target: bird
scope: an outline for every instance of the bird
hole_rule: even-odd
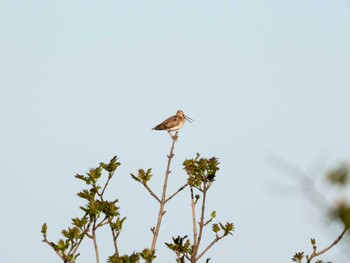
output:
[[[190,122],[194,120],[193,119],[185,115],[183,111],[182,110],[178,110],[174,116],[168,118],[158,125],[151,129],[156,130],[166,130],[174,140],[175,137],[171,134],[171,131],[178,131],[184,124],[186,120]]]

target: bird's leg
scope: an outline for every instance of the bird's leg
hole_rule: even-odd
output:
[[[177,141],[178,137],[178,131],[176,131],[175,135],[172,135],[170,131],[168,131],[169,134],[173,140]]]

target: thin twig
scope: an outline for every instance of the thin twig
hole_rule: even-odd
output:
[[[100,198],[103,203],[104,201],[104,200],[103,196],[106,189],[109,183],[109,182],[113,176],[114,172],[109,172],[109,175],[107,180],[102,190],[102,192],[99,192],[99,190],[97,186],[95,185],[93,185],[94,189],[95,189],[97,194]],[[115,252],[115,253],[119,258],[119,253],[118,249],[117,242],[118,235],[115,235],[114,231],[111,227],[112,236]],[[111,218],[106,216],[95,228],[96,229],[103,226],[107,224],[111,225],[112,221]],[[95,249],[97,247],[97,243],[95,239],[94,239],[93,235],[86,235],[90,238],[93,239],[95,246],[95,241],[96,243]],[[106,219],[107,221],[107,222],[105,221]],[[98,254],[98,251],[97,252]]]
[[[211,218],[205,222],[204,225],[205,226],[212,222],[212,219],[214,218]]]
[[[111,179],[114,173],[115,172],[109,172],[108,178],[105,184],[100,196],[101,196],[102,199],[102,195],[103,196],[106,189],[109,183],[109,182]]]
[[[64,254],[61,253],[63,252],[58,251],[60,250],[55,249],[55,247],[53,243],[48,241],[46,237],[43,238],[45,239],[41,240],[45,243],[46,243],[51,247],[52,247],[56,254],[63,260],[64,260]]]
[[[75,247],[72,251],[71,255],[73,255],[77,252],[77,248],[78,249],[80,245],[83,240],[83,238],[80,238],[79,242],[75,245]]]
[[[116,235],[114,230],[111,228],[112,235],[113,239],[114,249],[115,247],[115,253],[118,258],[119,258],[119,252],[117,244],[117,241],[118,235]]]
[[[326,252],[332,248],[334,246],[339,243],[341,239],[342,239],[349,228],[350,227],[345,227],[341,234],[340,234],[334,242],[327,247],[318,252],[316,252],[316,247],[315,247],[313,252],[310,256],[310,257],[307,262],[308,263],[310,263],[312,259]]]
[[[185,184],[181,187],[173,194],[166,199],[165,202],[166,203],[169,201],[181,191],[186,188],[188,184],[187,183]]]
[[[198,261],[197,260],[196,257],[198,252],[202,237],[203,231],[203,229],[205,225],[204,220],[205,208],[206,198],[206,194],[207,190],[205,182],[204,181],[203,188],[203,193],[201,210],[201,214],[199,224],[199,232],[196,244],[193,249],[193,259],[195,259],[195,261],[191,261],[194,263]]]
[[[119,237],[120,231],[119,233],[115,233],[117,232],[112,228],[111,223],[112,225],[112,220],[109,216],[108,224],[109,223],[112,235],[113,242],[115,251],[115,255],[119,258],[119,251],[117,241],[118,235]]]
[[[154,252],[158,236],[163,216],[165,213],[164,209],[166,198],[166,194],[168,178],[170,173],[170,167],[171,161],[174,155],[173,153],[174,149],[174,146],[177,140],[178,136],[177,137],[178,132],[177,131],[173,137],[172,135],[172,144],[171,148],[170,153],[168,156],[168,161],[164,180],[162,196],[161,200],[160,205],[157,222],[156,226],[153,232],[153,237],[151,247],[151,252]]]
[[[225,236],[216,236],[216,238],[204,249],[202,253],[200,253],[196,259],[195,263],[196,262],[212,247],[216,242],[217,242]]]
[[[199,224],[199,231],[198,242],[197,246],[199,247],[201,241],[203,230],[205,224],[204,223],[204,216],[205,212],[206,196],[207,190],[205,182],[204,183],[203,192],[202,203],[201,212],[201,216]]]
[[[101,222],[96,225],[96,229],[105,225],[109,223],[109,222],[108,218],[109,219],[106,215],[105,217]]]
[[[160,203],[161,203],[161,201],[157,195],[151,190],[147,184],[143,184],[143,185],[154,198]]]

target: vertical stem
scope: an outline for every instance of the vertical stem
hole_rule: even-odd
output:
[[[191,203],[192,213],[193,231],[193,252],[191,258],[191,263],[195,263],[197,251],[198,251],[197,236],[196,216],[195,207],[195,203],[193,191],[193,187],[190,187],[191,193]]]
[[[99,254],[97,242],[96,237],[96,235],[95,230],[96,232],[95,223],[97,222],[94,222],[94,225],[92,229],[92,237],[94,246],[96,259],[96,263],[99,263]]]
[[[201,241],[204,225],[204,216],[205,212],[206,194],[207,190],[206,185],[204,182],[203,191],[202,203],[201,212],[201,216],[199,224],[199,232],[197,246],[196,254],[198,253],[198,249]]]
[[[196,263],[198,259],[197,256],[203,232],[204,224],[205,205],[206,201],[206,196],[207,188],[205,183],[204,181],[203,188],[203,193],[201,210],[201,214],[199,224],[199,233],[197,236],[197,232],[196,219],[195,210],[192,186],[191,189],[192,207],[193,227],[194,236],[193,247],[193,251],[191,259],[191,263]]]
[[[151,252],[155,251],[156,244],[162,220],[164,213],[165,213],[164,208],[166,200],[166,194],[168,179],[170,172],[170,167],[171,161],[173,157],[174,146],[177,139],[177,135],[178,133],[177,131],[173,137],[172,135],[172,141],[173,139],[172,146],[170,152],[168,156],[168,161],[164,180],[162,196],[158,215],[157,224],[154,231],[153,232],[153,238],[151,248]]]
[[[115,254],[119,259],[119,253],[117,243],[117,237],[118,237],[113,229],[111,227],[113,242],[115,250]],[[110,222],[108,223],[111,223],[111,219],[109,219]]]

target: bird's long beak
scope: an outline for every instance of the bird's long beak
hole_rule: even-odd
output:
[[[184,114],[185,119],[191,123],[193,120],[193,119],[185,115]]]

